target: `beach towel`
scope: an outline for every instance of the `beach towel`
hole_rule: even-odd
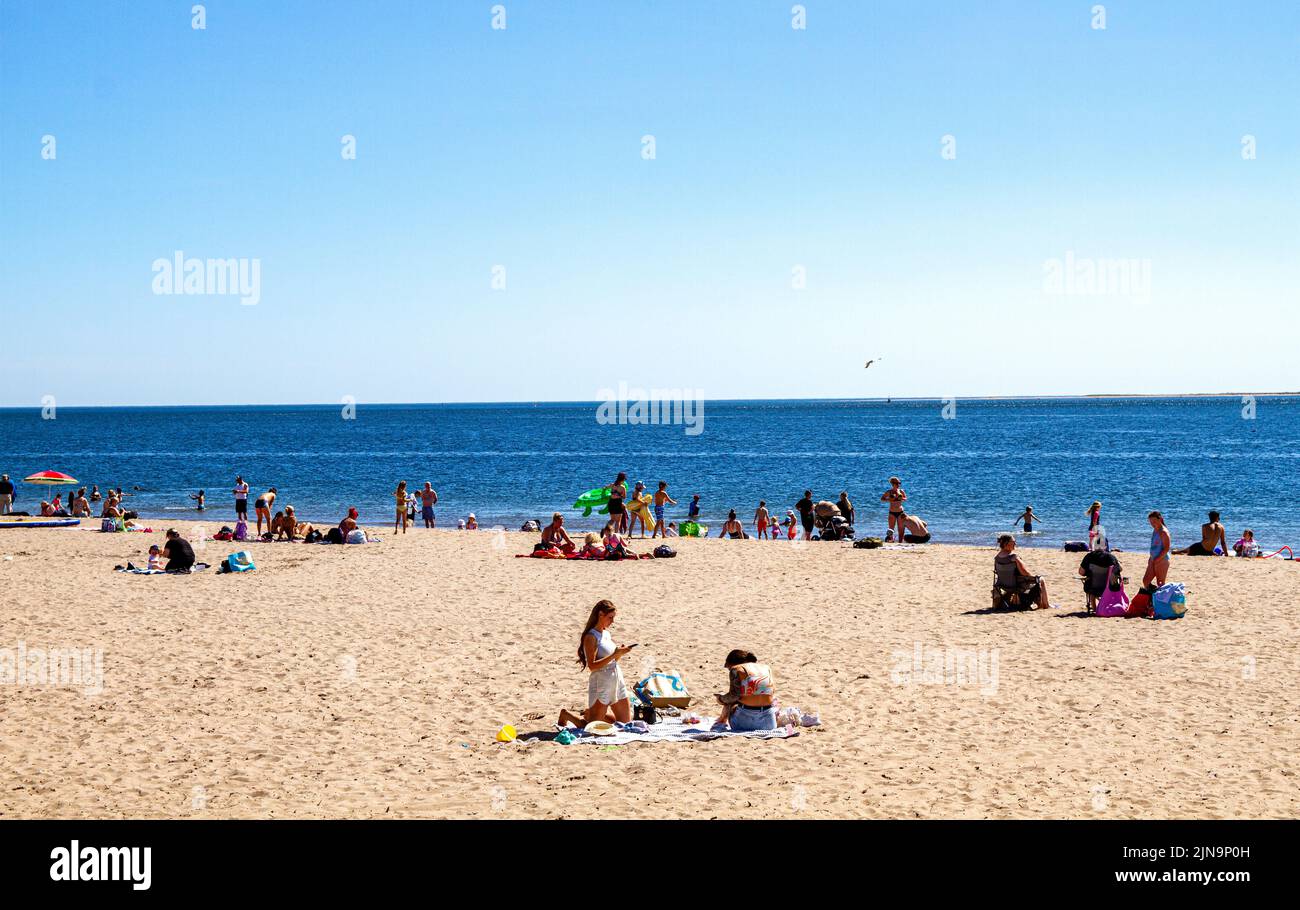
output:
[[[649,726],[646,732],[634,732],[636,728],[629,724],[619,724],[613,734],[601,736],[593,735],[582,730],[568,728],[573,737],[573,744],[582,744],[602,746],[618,746],[636,743],[688,742],[702,742],[720,739],[745,738],[755,740],[777,740],[799,736],[799,728],[789,725],[772,730],[735,732],[725,729],[713,729],[709,720],[690,725],[681,723],[679,719],[672,718]],[[518,741],[553,741],[558,734],[538,733]]]
[[[141,568],[128,564],[128,566],[116,566],[115,571],[122,572],[127,574],[146,575],[165,575],[169,574],[173,575],[188,574],[205,570],[210,566],[204,563],[197,563],[187,569],[168,572],[164,570],[156,569]]]

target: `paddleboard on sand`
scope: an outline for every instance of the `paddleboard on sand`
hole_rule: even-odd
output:
[[[0,529],[7,528],[44,528],[76,526],[80,524],[80,519],[72,518],[43,518],[34,516],[13,518],[7,517],[0,517]]]

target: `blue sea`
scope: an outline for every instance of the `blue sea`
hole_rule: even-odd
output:
[[[358,405],[352,420],[337,406],[59,408],[51,420],[38,409],[0,409],[0,470],[16,479],[46,468],[70,473],[87,486],[120,487],[133,494],[127,503],[148,518],[194,519],[189,493],[207,491],[206,521],[231,522],[233,478],[242,473],[256,496],[270,485],[307,520],[336,522],[354,504],[367,522],[390,522],[396,480],[418,488],[428,479],[439,493],[439,527],[475,512],[482,526],[516,528],[524,521],[564,510],[572,527],[598,527],[601,517],[581,518],[570,506],[582,491],[611,482],[619,470],[652,486],[664,479],[678,505],[668,516],[680,520],[693,492],[701,495],[705,518],[716,527],[732,507],[748,525],[760,498],[782,515],[810,487],[816,498],[836,499],[844,489],[858,508],[857,533],[883,535],[886,511],[879,499],[892,473],[902,477],[911,511],[927,519],[937,542],[989,544],[1030,503],[1042,520],[1039,532],[1023,544],[1059,546],[1066,539],[1086,539],[1086,508],[1096,498],[1103,502],[1103,522],[1114,544],[1127,549],[1145,549],[1150,533],[1144,517],[1152,508],[1164,511],[1178,547],[1193,540],[1208,508],[1221,510],[1232,541],[1249,525],[1267,550],[1300,543],[1295,470],[1300,464],[1300,397],[1259,397],[1251,420],[1239,397],[967,400],[948,406],[933,400],[705,402],[702,432],[692,435],[685,426],[601,424],[595,403],[451,405]],[[21,485],[18,507],[34,511],[48,489]]]

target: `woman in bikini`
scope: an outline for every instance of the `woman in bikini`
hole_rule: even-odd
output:
[[[267,530],[271,531],[272,514],[271,510],[277,495],[276,487],[270,487],[264,494],[255,501],[255,510],[257,521],[257,533],[259,538],[262,533],[262,525],[264,519],[267,524]]]
[[[890,488],[879,499],[889,504],[889,511],[887,535],[886,541],[894,540],[896,527],[900,540],[902,535],[901,521],[904,513],[902,503],[907,500],[907,495],[901,487],[901,479],[896,476],[889,478]]]
[[[395,534],[399,529],[405,534],[408,518],[408,513],[406,481],[402,479],[399,483],[394,493],[396,508],[394,530]]]

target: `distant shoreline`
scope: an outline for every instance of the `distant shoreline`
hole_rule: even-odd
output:
[[[1300,397],[1300,391],[1226,392],[1147,393],[1106,393],[1022,395],[893,396],[834,398],[732,398],[704,399],[704,403],[721,404],[767,403],[796,404],[813,404],[871,402],[942,402],[950,399],[960,401],[1047,401],[1115,399],[1170,400],[1194,398],[1255,398]],[[59,408],[70,410],[224,408],[338,408],[339,402],[228,403],[197,404],[137,404],[91,405],[61,404]],[[520,400],[512,401],[390,402],[357,402],[365,407],[468,407],[571,406],[597,406],[600,401],[566,400]],[[3,405],[0,411],[42,411],[41,405]]]

